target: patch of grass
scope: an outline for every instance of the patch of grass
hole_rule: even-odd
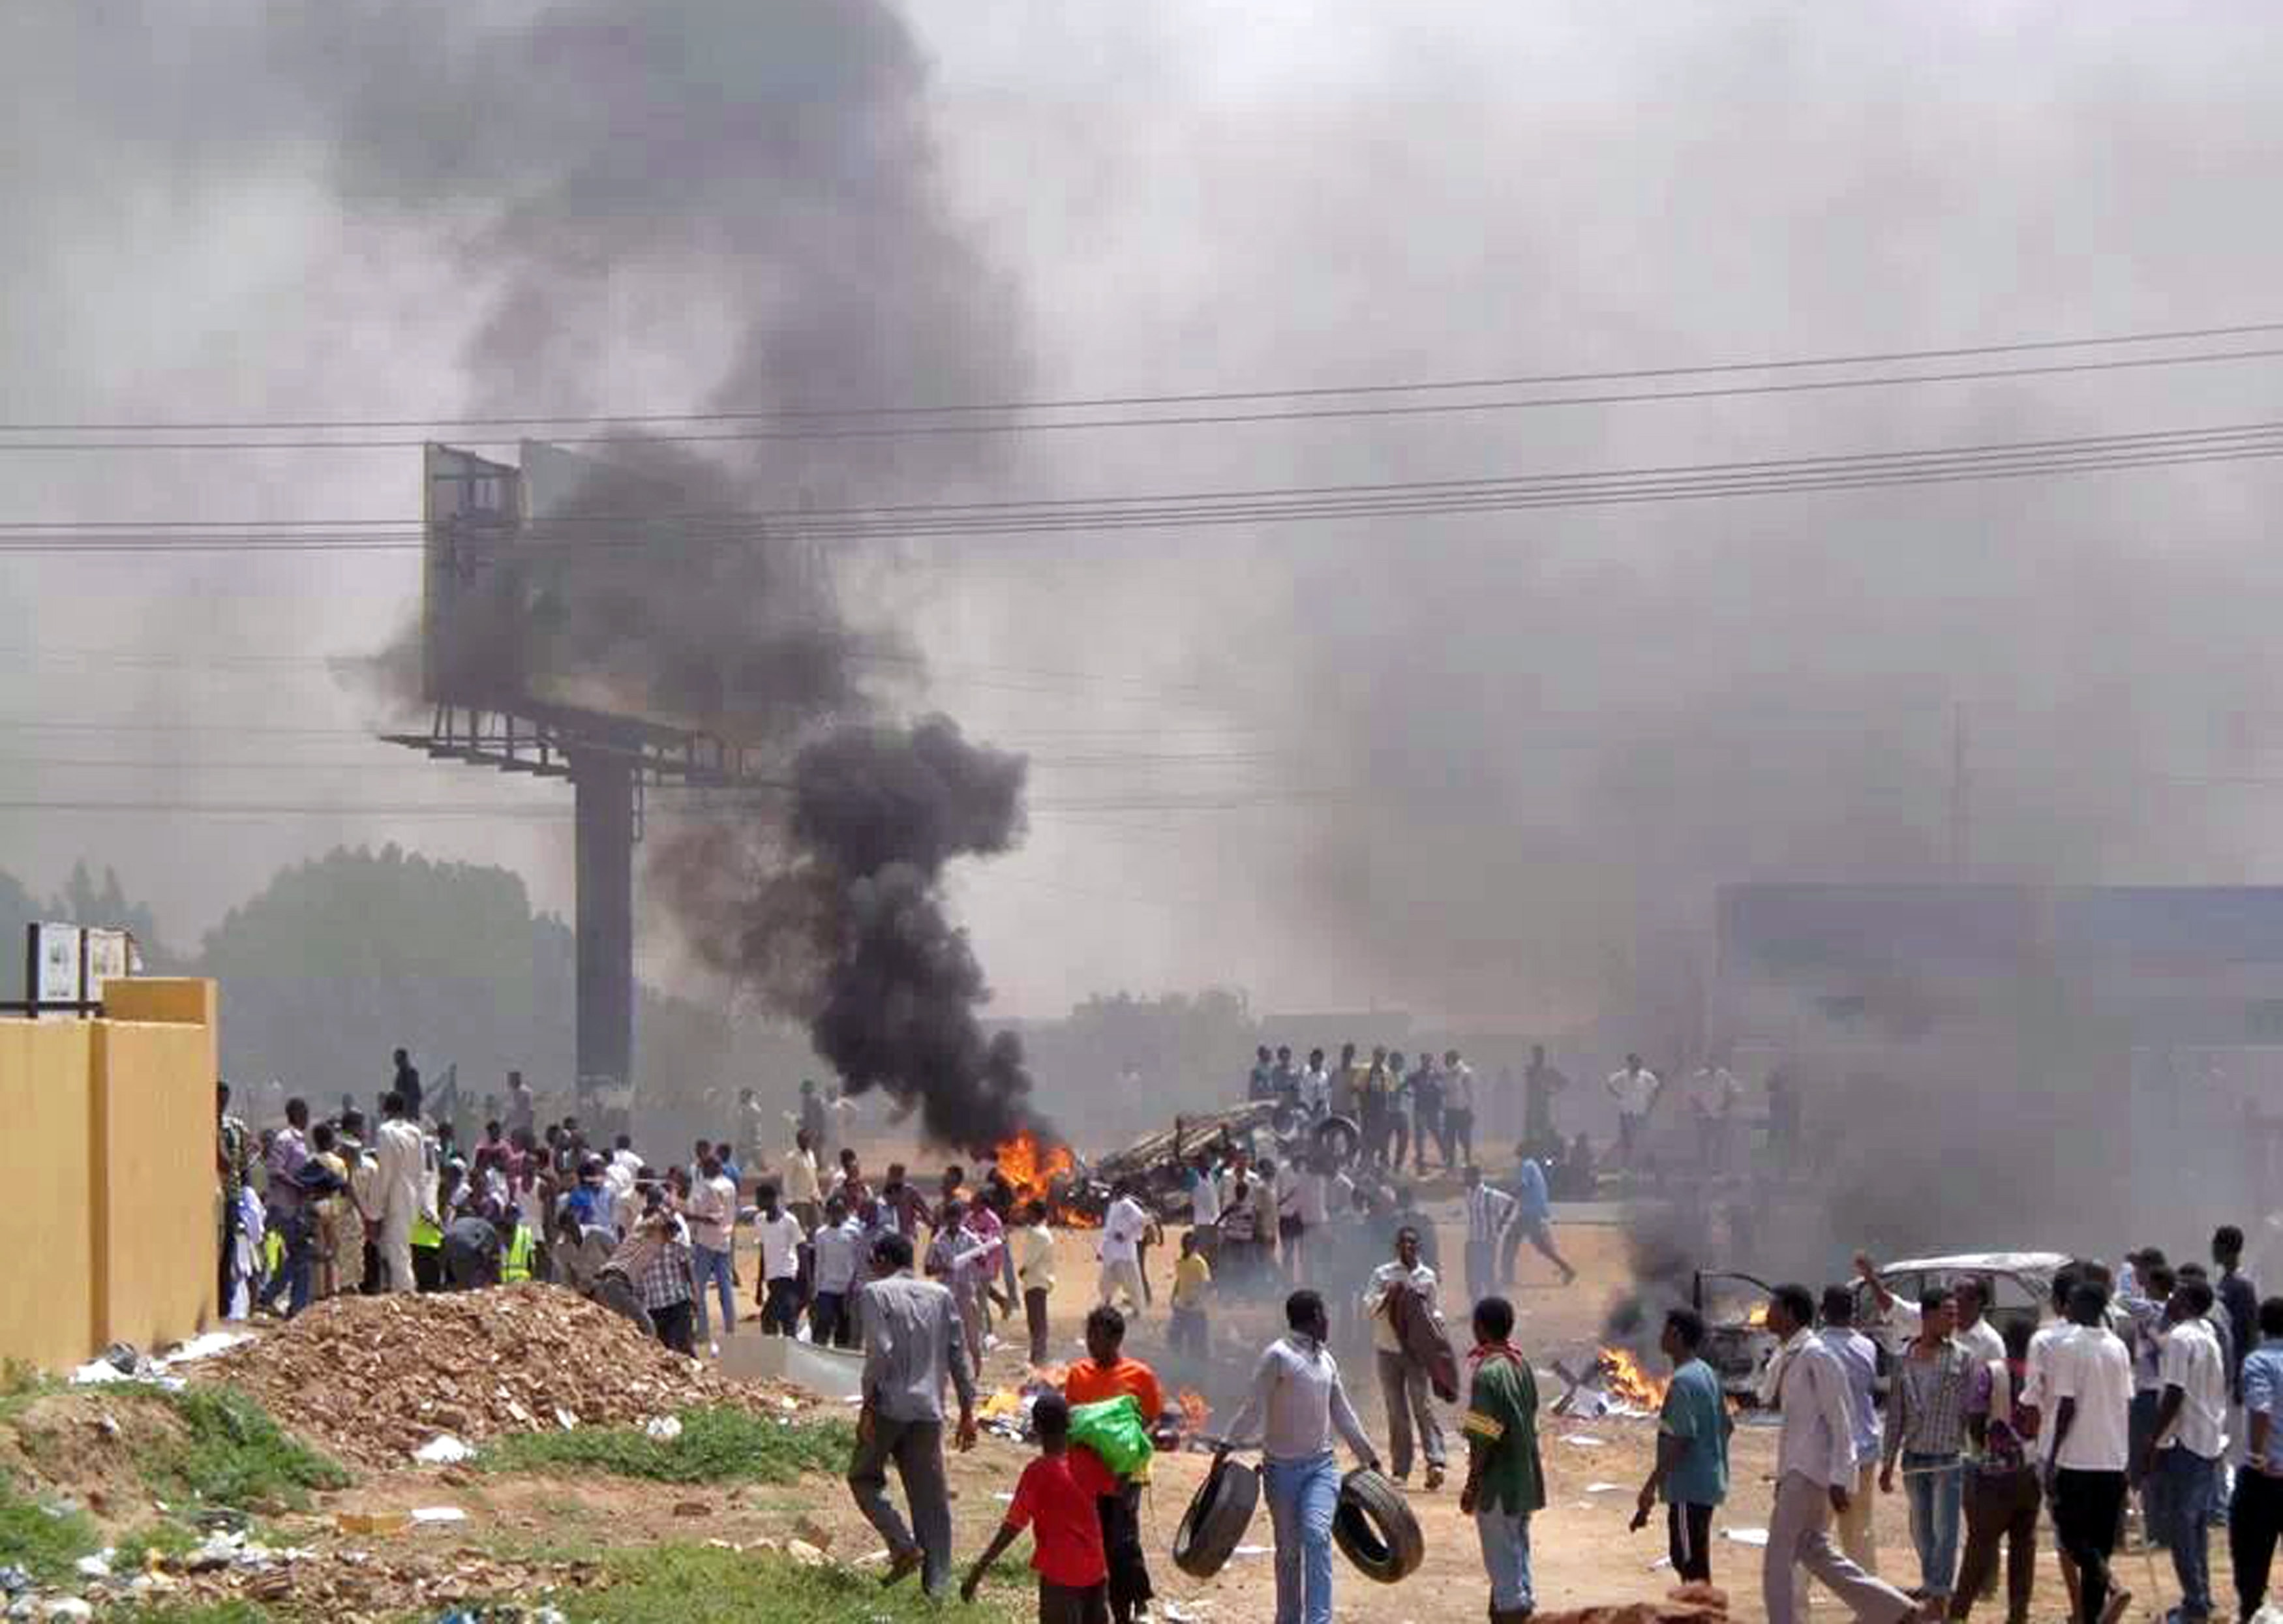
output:
[[[975,1605],[934,1604],[923,1597],[916,1576],[890,1589],[880,1587],[877,1569],[807,1568],[780,1557],[744,1555],[702,1545],[670,1544],[614,1553],[607,1562],[611,1582],[604,1589],[570,1593],[558,1600],[573,1624],[748,1624],[760,1618],[775,1624],[1011,1624],[1027,1611],[1027,1596],[994,1586]]]
[[[185,1435],[156,1449],[144,1464],[144,1477],[154,1492],[168,1499],[245,1509],[272,1504],[300,1509],[308,1504],[308,1490],[344,1488],[350,1480],[340,1466],[286,1434],[258,1403],[238,1389],[201,1385],[164,1396],[184,1426]]]
[[[199,1535],[183,1524],[170,1519],[162,1520],[129,1533],[116,1541],[112,1564],[114,1572],[121,1574],[131,1573],[145,1566],[152,1551],[169,1558],[183,1556],[201,1543]]]
[[[0,1422],[11,1418],[39,1398],[63,1389],[62,1383],[20,1359],[12,1357],[0,1361]]]
[[[708,1406],[681,1412],[682,1433],[670,1441],[653,1439],[639,1427],[583,1427],[574,1431],[518,1434],[495,1440],[480,1452],[478,1465],[494,1472],[599,1472],[667,1483],[787,1483],[809,1472],[845,1472],[853,1445],[853,1427],[845,1420],[786,1423],[730,1406]]]
[[[97,1526],[82,1512],[75,1510],[55,1516],[0,1477],[0,1566],[19,1566],[44,1584],[71,1578],[77,1558],[98,1550],[102,1543]]]
[[[259,1605],[241,1600],[204,1603],[175,1603],[132,1605],[105,1609],[102,1614],[107,1624],[269,1624],[271,1615]]]

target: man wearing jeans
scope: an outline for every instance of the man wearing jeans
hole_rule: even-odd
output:
[[[1478,1302],[1472,1315],[1476,1346],[1469,1360],[1472,1374],[1462,1426],[1469,1444],[1469,1467],[1460,1510],[1475,1519],[1490,1588],[1491,1624],[1523,1624],[1535,1607],[1530,1563],[1530,1519],[1545,1505],[1544,1477],[1536,1434],[1538,1395],[1532,1368],[1509,1343],[1515,1317],[1509,1302],[1488,1295]]]
[[[1879,1567],[1874,1515],[1879,1463],[1882,1457],[1882,1433],[1876,1392],[1879,1353],[1870,1339],[1854,1327],[1854,1296],[1845,1286],[1835,1284],[1825,1288],[1821,1301],[1822,1322],[1817,1337],[1839,1362],[1849,1386],[1851,1428],[1858,1469],[1848,1504],[1834,1519],[1839,1547],[1849,1559],[1867,1573],[1877,1573]]]
[[[2167,1302],[2160,1366],[2161,1391],[2150,1437],[2136,1466],[2142,1480],[2153,1485],[2159,1533],[2169,1549],[2181,1589],[2178,1624],[2205,1624],[2212,1611],[2209,1562],[2209,1526],[2217,1502],[2220,1464],[2225,1447],[2230,1381],[2217,1336],[2204,1319],[2215,1302],[2211,1287],[2202,1280],[2178,1284]]]
[[[1898,1457],[1909,1504],[1912,1537],[1920,1560],[1921,1591],[1929,1603],[1940,1603],[1946,1612],[1956,1573],[1962,1501],[1962,1463],[1966,1435],[1966,1399],[1972,1359],[1952,1337],[1956,1318],[1955,1301],[1947,1288],[1933,1287],[1920,1299],[1920,1328],[1893,1372],[1880,1480],[1881,1492],[1892,1494]]]
[[[1275,1538],[1276,1624],[1331,1624],[1333,1573],[1331,1533],[1341,1480],[1331,1443],[1335,1428],[1364,1468],[1376,1471],[1380,1463],[1344,1391],[1336,1361],[1325,1344],[1329,1326],[1323,1301],[1316,1292],[1294,1292],[1285,1302],[1289,1333],[1266,1350],[1257,1365],[1248,1398],[1227,1430],[1218,1455],[1245,1444],[1258,1434],[1265,1459],[1265,1480]]]
[[[2229,1541],[2240,1620],[2248,1620],[2264,1605],[2279,1531],[2283,1529],[2283,1298],[2269,1298],[2259,1305],[2256,1324],[2260,1340],[2242,1366],[2243,1410],[2247,1426],[2245,1457],[2232,1499]]]
[[[908,1238],[891,1233],[878,1239],[871,1256],[874,1278],[855,1298],[865,1351],[856,1448],[847,1479],[858,1509],[886,1542],[890,1553],[887,1584],[923,1569],[923,1588],[931,1598],[947,1596],[952,1580],[952,1519],[942,1448],[944,1383],[950,1380],[960,1403],[956,1445],[963,1452],[976,1442],[975,1383],[957,1311],[948,1288],[909,1276],[914,1253]],[[886,1472],[893,1461],[911,1510],[908,1527],[886,1496]]]
[[[697,1338],[701,1343],[712,1340],[707,1299],[709,1286],[716,1292],[721,1315],[721,1334],[726,1338],[733,1333],[735,1321],[732,1249],[737,1201],[736,1188],[723,1172],[718,1152],[709,1144],[697,1162],[697,1178],[684,1208],[691,1235],[695,1286]]]
[[[1850,1389],[1846,1374],[1832,1350],[1812,1333],[1815,1301],[1804,1285],[1778,1286],[1768,1304],[1766,1324],[1781,1344],[1765,1379],[1765,1393],[1781,1414],[1775,1496],[1763,1561],[1763,1593],[1768,1624],[1798,1624],[1800,1604],[1794,1568],[1802,1567],[1833,1592],[1862,1624],[1901,1624],[1918,1611],[1910,1597],[1867,1573],[1833,1547],[1829,1534],[1832,1516],[1850,1506],[1857,1470]]]
[[[775,1185],[763,1185],[757,1193],[760,1211],[754,1223],[760,1257],[760,1317],[762,1333],[790,1337],[797,1333],[799,1307],[799,1247],[807,1238],[799,1220],[783,1207]]]

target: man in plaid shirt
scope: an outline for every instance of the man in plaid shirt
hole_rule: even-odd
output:
[[[651,1317],[660,1341],[681,1353],[694,1355],[695,1294],[692,1249],[687,1227],[681,1216],[661,1204],[645,1216],[645,1227],[653,1216],[663,1221],[656,1247],[633,1278],[637,1298]]]

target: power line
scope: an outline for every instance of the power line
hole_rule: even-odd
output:
[[[894,541],[1430,517],[1869,489],[2264,459],[2283,455],[2283,421],[1927,448],[1453,479],[1252,490],[1190,491],[1124,497],[1032,499],[996,503],[843,509],[832,516],[774,515],[742,538],[710,532],[703,540]],[[0,536],[0,553],[410,551],[426,544],[417,537],[84,533],[59,525],[44,533]],[[651,536],[556,542],[531,550],[658,548],[664,538]]]
[[[978,402],[653,413],[339,418],[255,418],[94,422],[37,421],[0,423],[0,433],[103,433],[282,431],[610,424],[845,421],[889,417],[1141,408],[1536,387],[1806,369],[1841,365],[1887,365],[2080,349],[2242,338],[2283,331],[2283,322],[2259,322],[2128,333],[1686,365],[1294,387],[1032,399]]]
[[[1909,385],[2126,371],[2162,367],[2244,361],[2283,357],[2283,346],[2243,350],[1894,375],[1499,400],[1300,408],[1282,410],[1091,417],[1059,420],[938,423],[885,427],[549,435],[548,443],[571,447],[860,440],[1162,427],[1226,427],[1260,423],[1442,416],[1491,412],[1785,395]],[[0,452],[80,453],[121,451],[407,450],[432,443],[424,438],[357,437],[328,439],[27,440],[0,439]],[[478,436],[456,442],[464,446],[498,449],[520,442]]]

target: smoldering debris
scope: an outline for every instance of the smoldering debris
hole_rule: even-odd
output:
[[[782,820],[714,821],[665,840],[651,873],[706,964],[754,993],[771,1014],[804,1022],[815,1048],[855,1093],[878,1089],[902,1106],[916,1107],[929,1138],[980,1153],[1032,1126],[1031,1083],[1019,1039],[1009,1031],[986,1036],[979,1015],[990,989],[966,932],[952,921],[943,892],[946,866],[955,858],[1008,851],[1025,834],[1025,758],[969,742],[950,719],[934,715],[912,725],[845,727],[804,748],[793,760],[790,808]]]

